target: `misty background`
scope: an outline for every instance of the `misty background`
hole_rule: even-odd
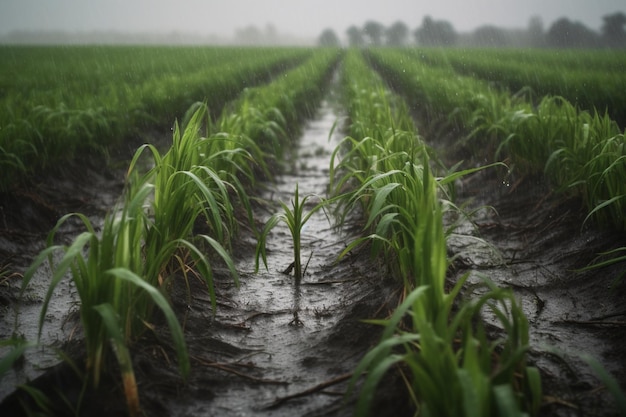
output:
[[[523,1],[501,0],[455,0],[435,1],[399,0],[376,1],[332,0],[302,1],[270,0],[232,0],[226,1],[204,0],[98,0],[94,1],[68,0],[0,0],[0,44],[184,44],[231,45],[305,45],[353,46],[383,45],[531,47],[626,47],[626,6],[622,0],[527,0]]]

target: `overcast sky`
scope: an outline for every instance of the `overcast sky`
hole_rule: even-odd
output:
[[[350,25],[362,26],[367,20],[375,20],[387,26],[400,19],[412,29],[419,27],[424,16],[428,15],[437,20],[448,20],[458,32],[471,31],[482,25],[489,24],[510,28],[526,28],[531,15],[541,16],[546,30],[557,18],[566,17],[573,21],[579,21],[594,30],[600,30],[603,16],[619,11],[626,12],[626,2],[622,0],[435,0],[428,1],[408,0],[219,0],[0,0],[0,35],[17,30],[33,31],[37,30],[147,32],[188,32],[203,35],[213,34],[230,37],[239,29],[252,25],[264,30],[271,23],[278,33],[316,38],[325,28],[331,28],[342,38]]]

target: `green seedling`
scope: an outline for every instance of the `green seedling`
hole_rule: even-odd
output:
[[[269,232],[281,222],[284,222],[288,227],[292,237],[294,258],[293,264],[294,276],[297,284],[299,284],[303,275],[301,257],[301,234],[304,226],[313,214],[326,206],[327,200],[320,198],[321,201],[314,206],[307,212],[305,212],[306,203],[310,198],[317,197],[313,195],[307,195],[300,200],[298,183],[296,186],[294,196],[291,202],[291,207],[284,203],[280,202],[281,207],[283,211],[272,215],[266,223],[258,239],[255,257],[255,271],[258,271],[260,258],[267,269],[266,243]]]
[[[130,413],[138,416],[139,400],[128,347],[151,320],[153,306],[157,305],[166,318],[179,355],[179,364],[183,375],[188,372],[189,364],[182,332],[174,313],[162,294],[138,274],[143,271],[144,261],[142,250],[143,231],[146,221],[141,205],[151,189],[147,186],[118,214],[110,215],[106,218],[101,232],[97,233],[86,216],[79,214],[70,214],[61,218],[49,236],[47,248],[40,253],[24,275],[23,290],[28,285],[39,266],[48,260],[53,272],[52,279],[42,307],[39,324],[39,335],[42,330],[49,305],[55,289],[68,272],[76,288],[80,302],[80,317],[84,335],[87,354],[87,370],[91,377],[94,385],[98,385],[108,354],[115,351],[120,367]],[[52,244],[59,227],[72,217],[77,217],[84,225],[87,230],[79,235],[69,246],[61,246]],[[64,255],[56,265],[52,260],[52,253],[58,251]]]

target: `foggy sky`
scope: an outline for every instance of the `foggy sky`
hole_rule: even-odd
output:
[[[15,31],[66,31],[70,32],[105,31],[144,33],[164,33],[177,32],[230,37],[238,30],[253,25],[262,30],[272,24],[278,33],[315,38],[326,28],[331,28],[340,36],[344,36],[347,28],[352,25],[361,27],[367,20],[374,20],[387,26],[399,20],[404,22],[411,30],[420,26],[424,16],[428,15],[437,20],[448,20],[457,32],[469,32],[482,25],[489,24],[507,28],[526,28],[531,17],[535,15],[540,16],[546,29],[559,17],[566,17],[573,21],[579,21],[597,32],[602,24],[602,17],[619,11],[626,12],[623,0],[434,0],[428,1],[410,0],[235,0],[62,0],[0,0],[0,35]]]

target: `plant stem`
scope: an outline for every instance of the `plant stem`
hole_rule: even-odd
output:
[[[295,284],[299,285],[301,281],[302,277],[301,252],[301,231],[304,224],[302,220],[302,207],[304,205],[300,203],[299,196],[299,188],[298,183],[296,183],[295,194],[293,205],[294,210],[293,215],[294,224],[292,226],[292,232],[294,252],[294,270]]]

